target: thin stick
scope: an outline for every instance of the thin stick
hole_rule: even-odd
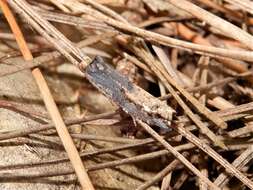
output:
[[[236,76],[232,77],[228,77],[217,81],[214,81],[210,83],[203,85],[187,88],[185,89],[189,92],[200,92],[211,89],[212,88],[216,86],[223,85],[225,85],[226,84],[234,81],[241,77],[245,77],[250,76],[253,74],[249,71],[250,72],[241,73]],[[170,98],[173,96],[170,94],[165,95],[158,98],[161,100],[165,100]]]
[[[54,100],[47,84],[39,68],[32,69],[32,73],[36,81],[42,95],[44,102],[49,113],[55,125],[57,131],[60,137],[64,147],[68,155],[78,177],[80,183],[83,189],[90,189],[90,190],[94,189],[93,186],[85,169],[81,159],[72,139],[66,127]],[[29,49],[21,31],[14,17],[5,0],[1,0],[0,5],[9,24],[14,34],[21,51],[25,60],[29,61],[33,59],[33,57]]]
[[[212,112],[207,108],[198,102],[198,100],[196,99],[188,92],[178,84],[177,83],[177,82],[172,79],[169,75],[165,74],[164,71],[160,70],[164,75],[164,76],[168,82],[178,90],[187,100],[191,102],[194,107],[202,114],[209,119],[219,127],[223,129],[226,128],[227,125],[216,113]],[[174,98],[175,96],[177,94],[174,94]]]
[[[86,55],[78,48],[72,45],[72,43],[62,34],[53,26],[34,11],[29,4],[22,0],[17,1],[15,0],[11,0],[13,1],[9,1],[10,5],[20,14],[43,36],[56,47],[58,51],[59,51],[72,63],[80,68],[84,69],[92,60]]]
[[[120,137],[110,137],[94,135],[77,134],[71,134],[72,137],[75,138],[83,140],[92,140],[108,142],[121,143],[129,143],[140,142],[143,141],[139,139],[135,139]],[[151,140],[150,138],[149,140]]]

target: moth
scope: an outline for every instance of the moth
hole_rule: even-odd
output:
[[[170,107],[164,102],[156,98],[143,89],[139,87],[133,83],[125,76],[121,74],[114,69],[101,58],[102,57],[96,56],[89,66],[88,65],[84,71],[87,79],[99,90],[106,96],[119,106],[123,111],[131,116],[135,120],[140,120],[152,126],[156,126],[162,129],[170,130],[169,126],[170,126],[175,110]]]

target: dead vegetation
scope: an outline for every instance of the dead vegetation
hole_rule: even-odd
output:
[[[1,154],[0,169],[1,189],[158,189],[166,190],[175,189],[253,189],[251,160],[253,153],[252,137],[253,81],[251,65],[253,61],[253,33],[252,0],[239,1],[233,0],[154,0],[40,0],[36,1],[14,0],[0,0],[1,11],[0,36],[0,59],[1,65],[0,78],[0,136]]]

